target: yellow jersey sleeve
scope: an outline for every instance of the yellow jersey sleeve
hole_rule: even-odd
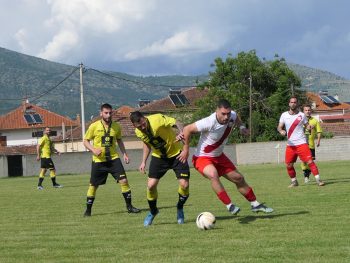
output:
[[[106,133],[109,127],[105,128],[101,121],[97,121],[93,123],[92,123],[88,129],[84,137],[84,139],[91,141],[94,148],[100,148],[102,152],[99,156],[92,155],[94,156],[92,157],[94,162],[106,162],[106,147],[102,145],[102,141],[104,136],[108,136]],[[113,122],[112,122],[110,130],[109,136],[112,140],[111,146],[109,147],[111,159],[113,160],[120,157],[117,151],[117,147],[116,142],[117,144],[117,138],[118,140],[122,138],[121,133],[121,127],[119,123]]]

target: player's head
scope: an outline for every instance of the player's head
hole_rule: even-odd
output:
[[[291,97],[289,100],[289,106],[290,110],[294,110],[293,111],[297,109],[298,105],[298,99],[295,97]]]
[[[147,130],[148,125],[147,120],[144,115],[140,112],[139,111],[135,111],[135,112],[130,113],[130,120],[135,128],[143,132],[146,132]]]
[[[51,131],[50,127],[45,127],[44,131],[43,131],[45,135],[50,135]]]
[[[231,116],[231,112],[232,108],[230,102],[225,99],[220,99],[217,104],[216,114],[217,120],[220,124],[227,124]]]
[[[100,115],[101,117],[106,123],[110,123],[112,119],[112,106],[110,104],[106,103],[104,104],[102,104],[100,108]]]
[[[302,109],[304,114],[308,117],[310,117],[312,112],[312,110],[311,105],[307,104],[303,105]]]

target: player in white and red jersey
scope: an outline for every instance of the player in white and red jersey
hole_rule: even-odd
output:
[[[285,112],[281,115],[277,129],[280,134],[288,138],[285,157],[285,161],[287,169],[288,174],[291,179],[291,183],[289,187],[294,187],[298,186],[298,182],[296,176],[296,172],[294,168],[294,164],[299,156],[302,162],[307,163],[316,180],[316,181],[319,186],[323,186],[326,184],[320,180],[319,172],[317,167],[313,160],[311,152],[308,146],[304,132],[304,128],[311,129],[308,124],[308,120],[304,113],[300,112],[298,109],[298,103],[297,98],[293,97],[289,101],[289,110]]]
[[[179,161],[186,162],[189,154],[189,145],[191,134],[200,132],[201,134],[197,148],[192,160],[194,166],[202,175],[210,180],[212,188],[223,204],[225,204],[230,213],[236,214],[240,211],[239,207],[233,204],[224,187],[220,180],[221,176],[234,183],[239,191],[251,204],[251,208],[253,212],[261,212],[270,213],[274,210],[266,206],[262,203],[258,202],[252,188],[246,182],[242,174],[237,170],[235,166],[227,156],[223,152],[224,147],[233,128],[240,125],[241,134],[248,135],[250,131],[243,125],[241,125],[241,121],[235,112],[231,110],[231,105],[227,100],[221,99],[218,103],[216,112],[207,117],[200,120],[185,127],[183,131],[184,137],[184,147],[179,157]]]

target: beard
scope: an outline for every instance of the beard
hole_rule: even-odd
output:
[[[108,118],[102,118],[105,123],[110,123],[112,118],[110,117],[106,117]]]

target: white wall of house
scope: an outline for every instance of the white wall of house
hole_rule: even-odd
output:
[[[32,132],[37,131],[41,131],[41,128],[40,130],[36,129],[21,129],[17,130],[4,130],[0,132],[2,136],[6,136],[7,144],[7,146],[28,145],[35,145],[39,142],[37,141],[41,138],[32,137]],[[62,130],[58,129],[52,128],[53,131],[57,131],[58,136],[62,134]]]

